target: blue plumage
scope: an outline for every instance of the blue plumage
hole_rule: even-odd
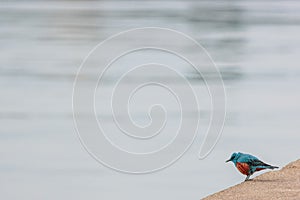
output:
[[[232,161],[241,173],[247,175],[246,179],[245,181],[249,179],[249,178],[254,172],[266,169],[273,169],[278,168],[278,167],[267,164],[263,162],[256,157],[249,154],[239,152],[237,153],[233,153],[230,158],[230,159],[225,162],[227,162]]]

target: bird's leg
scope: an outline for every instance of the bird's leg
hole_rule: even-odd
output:
[[[250,173],[246,178],[245,181],[248,181],[251,175]]]
[[[249,169],[248,174],[245,180],[245,181],[249,181],[250,176],[254,173],[252,169],[250,167],[250,171]]]

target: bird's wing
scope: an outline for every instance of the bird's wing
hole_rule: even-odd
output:
[[[238,162],[242,162],[247,163],[251,166],[255,167],[256,166],[271,166],[263,162],[256,157],[248,154],[243,154],[238,160]]]
[[[250,163],[252,167],[253,166],[256,167],[254,166],[259,166],[270,167],[271,165],[265,163],[259,160],[254,160]]]
[[[249,164],[256,161],[259,161],[259,159],[254,156],[253,156],[249,154],[241,154],[237,161],[243,163],[249,163]]]

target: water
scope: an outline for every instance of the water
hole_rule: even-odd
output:
[[[106,199],[197,199],[238,183],[244,178],[230,165],[223,162],[235,151],[251,152],[272,164],[282,166],[299,157],[300,69],[298,65],[298,56],[300,48],[300,3],[293,1],[257,1],[163,1],[35,1],[9,1],[0,3],[0,89],[1,93],[0,104],[0,146],[1,158],[0,162],[1,196],[6,199],[90,199],[96,197]],[[157,173],[138,176],[118,173],[102,166],[89,156],[80,144],[75,132],[72,116],[71,98],[74,76],[83,59],[94,46],[111,35],[127,29],[145,26],[157,26],[175,29],[193,37],[207,49],[219,67],[224,77],[227,96],[227,117],[222,137],[213,152],[204,160],[198,160],[197,155],[203,134],[202,132],[186,155],[172,166]],[[137,120],[143,121],[143,113],[136,112]],[[195,84],[202,88],[204,83],[200,82]],[[110,90],[109,83],[106,89]]]

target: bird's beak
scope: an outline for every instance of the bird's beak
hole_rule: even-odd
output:
[[[228,160],[225,161],[227,162],[232,161],[230,160],[232,159],[228,159]]]

